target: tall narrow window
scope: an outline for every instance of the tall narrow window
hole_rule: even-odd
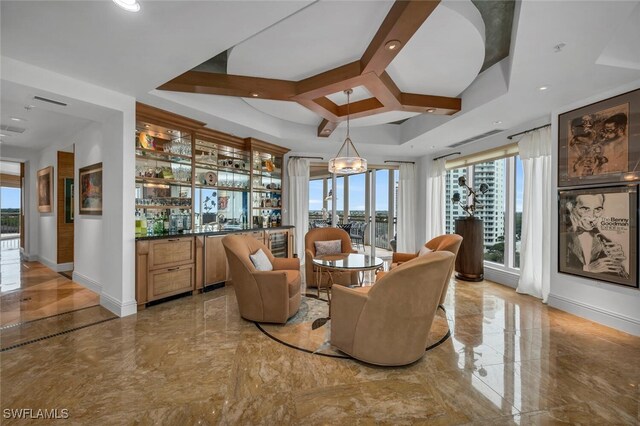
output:
[[[309,180],[309,220],[310,222],[322,219],[323,197],[324,199],[323,190],[323,179],[318,179],[314,180]]]
[[[447,172],[445,186],[446,190],[445,193],[445,232],[448,234],[455,233],[455,219],[462,217],[466,215],[458,203],[452,202],[452,197],[455,192],[458,192],[464,194],[460,189],[458,185],[458,178],[462,176],[470,177],[469,168],[465,167],[461,168],[449,170]]]
[[[483,183],[487,184],[489,188],[488,192],[479,198],[479,208],[476,213],[477,217],[483,220],[484,228],[484,257],[486,261],[494,262],[505,265],[505,216],[507,200],[506,183],[506,159],[492,161],[473,165],[473,184],[474,188],[478,188]]]
[[[514,246],[514,268],[520,268],[520,250],[521,244],[523,204],[524,182],[524,175],[522,162],[519,156],[515,156],[515,193],[514,236],[515,243]]]

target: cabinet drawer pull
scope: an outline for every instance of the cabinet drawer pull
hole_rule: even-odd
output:
[[[179,267],[175,267],[173,268],[169,268],[168,271],[173,271],[178,270],[181,268]]]
[[[173,242],[180,241],[180,239],[178,238],[175,238],[171,239],[166,240],[169,242]]]

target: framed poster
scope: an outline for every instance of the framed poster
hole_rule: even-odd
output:
[[[559,115],[558,120],[558,186],[561,187],[587,184],[618,183],[640,179],[640,89],[620,95]]]
[[[96,163],[96,164],[79,169],[79,195],[80,199],[79,206],[79,214],[96,215],[102,215],[102,209],[103,190],[102,179],[102,163]]]
[[[559,235],[558,268],[560,272],[618,284],[630,287],[638,287],[637,223],[638,213],[638,185],[633,185],[567,190],[559,191]]]
[[[53,166],[49,166],[38,171],[37,174],[38,206],[38,211],[42,213],[48,213],[52,212],[53,202]]]
[[[66,224],[74,223],[74,182],[73,178],[64,178],[64,219]]]

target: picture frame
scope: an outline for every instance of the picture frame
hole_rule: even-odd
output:
[[[558,115],[558,187],[613,183],[619,183],[640,180],[640,89],[613,97]]]
[[[559,224],[558,229],[558,272],[634,288],[638,286],[638,184],[571,189],[558,191]]]
[[[64,178],[64,219],[66,224],[70,224],[74,223],[74,178]]]
[[[53,166],[49,166],[37,171],[37,193],[38,211],[41,213],[51,213],[53,210]]]
[[[103,186],[102,163],[98,163],[85,167],[79,169],[79,214],[84,215],[102,215]]]

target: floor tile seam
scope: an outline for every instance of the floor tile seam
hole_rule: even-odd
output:
[[[18,348],[31,344],[50,339],[59,336],[71,333],[72,332],[77,331],[93,326],[117,319],[119,318],[117,316],[110,318],[104,319],[93,323],[87,324],[77,327],[49,335],[34,339],[4,348],[0,348],[0,352],[6,352],[10,350]]]
[[[481,376],[474,371],[472,374],[473,375],[478,379],[493,392],[503,401],[507,404],[515,411],[511,416],[521,414],[521,410],[517,408],[514,404],[509,401],[492,386]]]
[[[44,320],[48,319],[81,311],[91,308],[94,308],[102,305],[97,304],[77,309],[56,314],[44,317],[31,320],[24,321],[14,324],[7,325],[0,327],[0,330],[3,330],[11,328]]]

